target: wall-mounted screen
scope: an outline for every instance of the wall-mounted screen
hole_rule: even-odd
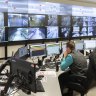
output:
[[[0,28],[0,42],[5,41],[5,28]]]
[[[9,28],[8,31],[8,41],[17,41],[24,40],[28,40],[28,28]]]
[[[92,27],[88,27],[88,36],[96,36],[96,27],[94,26]]]
[[[69,37],[70,32],[71,28],[67,27],[62,27],[60,33],[61,34],[60,37],[65,38]]]
[[[48,26],[58,26],[58,16],[56,15],[48,15]]]
[[[46,37],[46,29],[44,28],[29,28],[28,34],[28,38],[29,40],[36,39],[45,39]]]
[[[28,15],[20,14],[13,14],[9,13],[8,16],[8,26],[11,27],[24,27],[28,26]]]
[[[84,26],[80,27],[73,27],[72,37],[73,37],[86,36],[88,36],[88,31],[87,27],[82,27]]]
[[[63,16],[62,14],[61,19],[61,26],[71,26],[71,16]]]
[[[81,17],[72,17],[72,25],[75,26],[80,27],[89,25],[88,24],[88,22],[83,19],[85,18]]]
[[[45,26],[45,17],[47,16],[43,15],[30,15],[29,18],[29,25],[32,26]]]
[[[49,39],[56,38],[60,37],[57,35],[59,34],[59,30],[58,27],[47,27],[47,38]]]
[[[4,27],[4,14],[2,13],[0,13],[0,27]]]
[[[88,24],[88,26],[96,26],[96,21],[89,21]]]

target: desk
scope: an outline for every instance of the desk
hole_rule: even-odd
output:
[[[21,91],[18,92],[18,95],[14,95],[17,96],[61,96],[61,93],[58,80],[58,76],[60,73],[61,72],[57,72],[57,73],[53,75],[47,74],[45,76],[42,81],[41,81],[43,86],[45,90],[45,92],[39,92],[35,93],[37,94],[33,93],[30,95],[28,95],[24,93]],[[53,74],[55,71],[54,69],[54,71],[52,70],[50,71],[49,69],[46,73],[49,71],[49,73],[52,71]]]
[[[36,94],[35,93],[32,93],[31,95],[28,95],[23,92],[21,90],[18,91],[18,93],[16,93],[15,95],[10,95],[10,96],[61,96],[61,91],[60,91],[59,82],[58,82],[58,75],[61,73],[61,71],[58,72],[56,72],[56,70],[55,69],[48,69],[45,71],[42,72],[42,71],[39,71],[39,73],[36,73],[39,74],[40,73],[41,74],[42,73],[42,74],[45,74],[45,76],[44,77],[43,80],[41,80],[42,84],[45,90],[45,92],[37,92]],[[32,62],[32,60],[30,60],[30,62]],[[28,60],[29,61],[29,60]],[[40,72],[41,72],[41,73]],[[51,74],[52,73],[52,74]]]

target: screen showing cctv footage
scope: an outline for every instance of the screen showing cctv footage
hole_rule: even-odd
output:
[[[77,25],[77,27],[88,26],[88,19],[83,17],[80,17],[76,16],[78,17],[72,17],[72,26],[76,27]]]
[[[4,14],[2,13],[0,13],[0,27],[4,27]]]
[[[28,40],[28,28],[9,28],[8,31],[8,41],[17,41]]]
[[[29,28],[28,31],[28,39],[30,40],[32,40],[35,39],[33,40],[38,39],[45,39],[46,37],[46,29],[44,28]]]
[[[59,36],[59,31],[58,27],[47,27],[47,39],[58,38],[59,37],[58,34]]]
[[[61,19],[61,26],[71,26],[71,16],[63,16],[62,14]]]
[[[45,26],[45,17],[47,16],[43,15],[30,15],[29,18],[29,24],[31,27],[34,26]]]
[[[96,26],[91,26],[93,27],[88,27],[88,32],[89,36],[96,36]]]
[[[9,12],[8,17],[8,26],[11,27],[27,27],[28,25],[28,15],[20,14],[10,14]]]
[[[58,26],[58,16],[56,15],[48,15],[48,26]]]
[[[1,42],[5,41],[5,28],[0,28],[0,42]]]
[[[62,27],[60,30],[60,35],[61,33],[60,37],[65,38],[69,37],[71,29],[70,27]]]
[[[87,27],[73,27],[72,37],[76,37],[85,36],[89,36],[90,34],[88,32]]]

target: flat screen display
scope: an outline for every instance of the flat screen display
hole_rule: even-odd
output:
[[[58,16],[56,15],[48,15],[48,26],[58,26]]]
[[[46,37],[46,32],[45,28],[29,28],[28,34],[28,38],[29,40],[36,39],[45,39]]]
[[[11,27],[24,27],[28,26],[28,15],[20,14],[10,14],[9,12],[8,17],[8,26]]]
[[[18,58],[22,58],[28,55],[28,50],[27,46],[26,46],[19,48],[15,54],[14,53],[14,57]]]
[[[62,42],[62,51],[65,52],[66,50],[66,43],[68,42]]]
[[[46,45],[47,55],[49,56],[52,55],[50,56],[60,54],[60,44],[58,43],[54,43],[52,44],[48,44]]]
[[[0,42],[5,41],[5,28],[0,28]]]
[[[96,46],[96,40],[84,40],[84,43],[85,49],[94,49]]]
[[[61,30],[61,36],[59,37],[65,38],[69,37],[70,31],[71,29],[68,27],[62,27]]]
[[[23,57],[27,55],[28,55],[28,51],[27,47],[23,47],[18,49],[19,51],[19,57]]]
[[[96,21],[89,21],[88,24],[88,26],[96,26]]]
[[[9,28],[8,31],[8,41],[17,41],[24,40],[28,40],[28,28]]]
[[[80,27],[84,26],[88,26],[88,18],[86,17],[72,17],[72,25],[75,26]]]
[[[36,57],[41,56],[46,56],[46,53],[45,44],[39,44],[37,45],[31,45],[30,48],[30,55],[31,57],[38,56]]]
[[[84,41],[79,41],[75,42],[75,49],[78,50],[84,50]]]
[[[45,15],[30,15],[29,18],[29,25],[32,26],[45,26]]]
[[[88,36],[96,36],[96,27],[94,26],[92,27],[88,27]]]
[[[0,13],[0,27],[4,27],[4,14],[2,13]]]
[[[47,38],[49,39],[56,38],[60,37],[57,35],[59,34],[59,30],[58,27],[47,27]]]
[[[71,26],[71,17],[69,16],[61,16],[61,26]]]
[[[72,37],[77,37],[82,36],[80,37],[84,36],[88,36],[88,27],[73,27]]]

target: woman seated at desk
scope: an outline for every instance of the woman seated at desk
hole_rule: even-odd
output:
[[[71,95],[72,93],[69,89],[67,93],[65,93],[63,92],[66,87],[65,87],[67,83],[71,80],[70,77],[72,74],[84,74],[85,73],[84,70],[85,69],[87,68],[87,61],[83,54],[78,51],[75,50],[75,45],[74,41],[68,41],[66,44],[66,51],[64,52],[64,56],[61,62],[61,66],[60,64],[61,70],[63,70],[63,71],[69,67],[70,69],[70,70],[65,72],[59,75],[61,76],[58,77],[61,91],[62,96],[73,96]]]

